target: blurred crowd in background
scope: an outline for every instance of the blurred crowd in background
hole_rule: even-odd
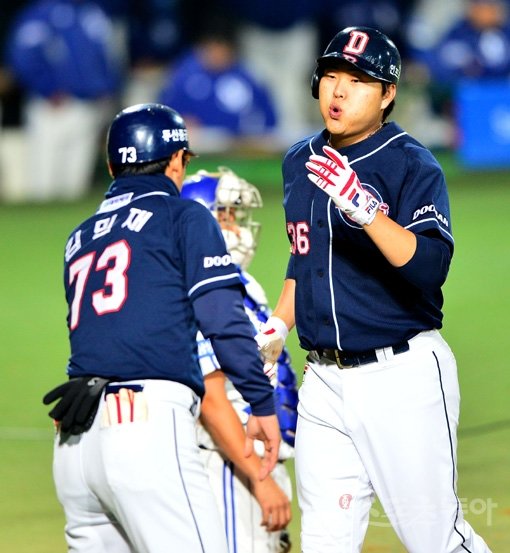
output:
[[[20,0],[3,6],[0,28],[1,63],[0,68],[0,200],[13,202],[66,200],[71,201],[84,196],[92,185],[98,164],[103,164],[104,136],[113,115],[130,104],[159,101],[175,108],[186,118],[194,150],[200,153],[233,152],[277,152],[286,150],[293,142],[321,127],[318,110],[310,93],[309,81],[317,58],[337,31],[352,25],[376,26],[394,40],[403,57],[403,71],[394,119],[428,147],[455,149],[460,139],[456,105],[457,88],[462,81],[510,83],[510,0],[277,0],[93,0]],[[501,126],[510,138],[510,112]]]

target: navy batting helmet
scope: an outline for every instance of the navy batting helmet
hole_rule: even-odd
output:
[[[187,128],[183,119],[179,113],[167,106],[155,103],[143,103],[126,108],[116,115],[108,131],[107,140],[107,150],[108,160],[111,165],[138,164],[162,160],[169,157],[175,152],[182,149],[194,154],[189,148]]]
[[[318,99],[319,83],[325,68],[337,61],[345,61],[367,74],[381,81],[397,84],[400,76],[401,66],[401,60],[399,52],[396,46],[386,35],[375,29],[367,27],[348,27],[339,32],[331,41],[321,57],[317,58],[317,66],[312,76],[311,82],[312,96]]]

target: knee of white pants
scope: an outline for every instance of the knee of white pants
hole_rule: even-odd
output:
[[[296,469],[298,498],[301,511],[301,533],[302,549],[304,553],[357,553],[361,551],[362,544],[367,528],[370,509],[373,499],[373,490],[367,473],[351,439],[336,429],[313,423],[300,417],[298,423],[296,450]],[[318,444],[328,444],[327,452]]]

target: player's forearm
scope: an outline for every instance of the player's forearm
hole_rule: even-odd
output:
[[[217,446],[227,458],[233,462],[236,467],[242,474],[253,482],[258,481],[261,462],[259,457],[254,454],[249,457],[245,457],[244,453],[245,437],[245,431],[237,414],[226,397],[220,399],[216,398],[215,399],[207,398],[207,392],[202,405],[201,416],[201,422],[210,434]]]
[[[364,230],[391,265],[395,267],[401,267],[407,263],[413,256],[416,250],[416,246],[417,242],[415,234],[404,228],[394,221],[379,211],[371,224],[363,226]]]
[[[398,268],[398,273],[415,286],[423,290],[435,291],[443,285],[446,280],[451,260],[452,252],[448,244],[440,239],[435,237],[417,235],[417,246],[415,254],[408,263]]]
[[[281,294],[272,315],[281,319],[290,331],[295,325],[295,287],[296,283],[295,280],[287,278],[284,282]]]
[[[451,259],[451,251],[447,243],[436,237],[417,235],[405,229],[380,212],[376,217],[371,225],[365,225],[364,229],[389,262],[398,269],[399,273],[414,286],[423,290],[436,290],[444,284],[447,276]]]
[[[201,420],[211,435],[216,445],[227,458],[234,463],[236,470],[249,480],[251,484],[251,492],[261,507],[262,515],[261,524],[271,531],[282,529],[287,525],[291,518],[290,501],[270,476],[261,479],[262,461],[255,453],[246,458],[244,448],[246,435],[240,420],[228,399],[225,392],[223,375],[220,370],[206,378],[206,392],[202,406]]]

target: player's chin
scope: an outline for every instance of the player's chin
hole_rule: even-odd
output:
[[[331,135],[338,135],[342,136],[346,134],[348,128],[344,121],[340,118],[333,118],[328,116],[324,118],[326,128]]]

